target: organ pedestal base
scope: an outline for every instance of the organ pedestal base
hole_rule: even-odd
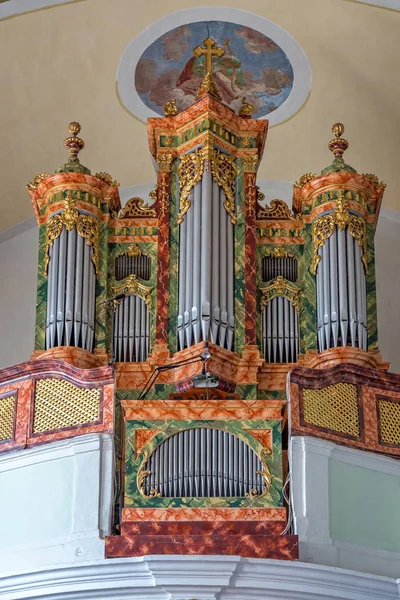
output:
[[[122,523],[121,534],[106,538],[106,558],[141,556],[150,554],[195,555],[233,555],[254,558],[270,558],[284,560],[298,560],[298,537],[294,535],[280,535],[286,524],[281,521],[179,521],[137,522]]]

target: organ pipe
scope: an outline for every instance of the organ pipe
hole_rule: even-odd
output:
[[[56,346],[73,345],[92,351],[94,343],[95,315],[95,297],[96,275],[93,260],[93,247],[87,244],[84,238],[77,231],[75,227],[68,231],[64,225],[59,236],[55,239],[49,251],[46,333],[46,349]]]
[[[267,491],[266,483],[261,473],[267,468],[251,447],[231,433],[211,428],[194,428],[179,432],[168,438],[159,445],[141,467],[141,471],[150,471],[144,478],[143,491],[146,496],[155,495],[165,497],[244,497],[248,495],[264,495]]]
[[[131,294],[120,301],[113,316],[114,320],[114,352],[116,361],[121,362],[142,362],[146,361],[149,353],[150,326],[150,316],[148,307],[143,299],[137,295]]]
[[[234,320],[234,234],[230,216],[224,207],[225,197],[224,192],[213,179],[210,171],[205,171],[202,179],[192,190],[189,196],[190,206],[180,227],[179,281],[177,326],[179,350],[203,340],[210,340],[214,343],[231,350],[233,346]]]
[[[341,229],[334,225],[332,233],[318,249],[319,262],[316,274],[318,348],[321,351],[332,347],[349,345],[367,350],[366,285],[365,269],[362,261],[363,250],[347,228]]]
[[[297,316],[297,312],[296,308],[288,298],[280,296],[271,299],[264,308],[262,316],[263,344],[264,356],[267,363],[289,363],[296,362],[298,358],[299,346],[299,337]]]

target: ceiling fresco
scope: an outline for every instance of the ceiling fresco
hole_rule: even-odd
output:
[[[211,21],[191,23],[175,28],[158,38],[144,51],[137,64],[134,75],[134,85],[142,101],[152,110],[162,115],[165,102],[174,97],[178,107],[181,111],[196,101],[196,94],[205,76],[205,56],[197,57],[193,55],[193,48],[203,44],[204,38],[211,37],[225,51],[223,56],[214,60],[213,75],[221,95],[222,101],[236,111],[239,107],[243,96],[254,105],[256,118],[264,117],[275,110],[288,98],[293,86],[293,68],[286,54],[273,40],[256,30],[236,23]]]

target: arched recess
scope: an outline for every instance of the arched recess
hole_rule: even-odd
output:
[[[143,494],[148,497],[195,497],[199,498],[224,497],[257,497],[264,496],[268,493],[270,484],[270,475],[266,465],[248,444],[233,434],[216,428],[199,427],[184,430],[174,434],[159,444],[142,466],[138,477]]]

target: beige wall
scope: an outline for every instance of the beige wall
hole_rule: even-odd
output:
[[[0,244],[0,280],[2,284],[0,295],[0,368],[28,360],[33,349],[36,296],[37,245],[38,241],[37,228],[34,226],[26,231]],[[378,323],[380,348],[384,359],[392,362],[391,371],[400,373],[400,321],[399,317],[400,279],[400,213],[385,211],[380,217],[376,238],[376,264],[378,291]]]

